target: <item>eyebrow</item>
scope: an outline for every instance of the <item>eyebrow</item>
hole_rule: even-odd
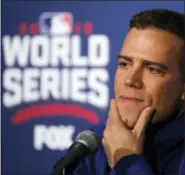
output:
[[[167,65],[152,61],[146,60],[147,59],[142,59],[145,65],[155,65],[159,66],[166,71],[168,70],[168,69]],[[133,60],[133,58],[129,56],[122,55],[118,55],[118,58],[121,59],[128,60],[126,61],[132,62]]]

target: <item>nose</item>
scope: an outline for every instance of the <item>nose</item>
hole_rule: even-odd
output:
[[[142,71],[139,69],[133,69],[129,71],[127,76],[126,77],[124,81],[124,84],[128,87],[140,89],[143,87],[143,78]]]

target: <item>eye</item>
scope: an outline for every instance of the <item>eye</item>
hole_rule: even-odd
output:
[[[119,64],[119,67],[124,68],[128,67],[128,63],[123,61],[119,62],[118,66]]]
[[[150,72],[154,74],[160,74],[164,73],[163,70],[162,70],[159,68],[148,66],[150,67],[146,67],[146,69]]]

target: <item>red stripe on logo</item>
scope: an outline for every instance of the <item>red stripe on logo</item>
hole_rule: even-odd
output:
[[[19,111],[12,117],[12,122],[15,124],[20,124],[29,121],[29,120],[43,117],[47,117],[56,116],[61,117],[66,116],[70,116],[81,119],[84,119],[93,124],[97,124],[99,122],[99,118],[95,113],[80,106],[75,105],[71,104],[46,104],[42,105],[32,106]]]

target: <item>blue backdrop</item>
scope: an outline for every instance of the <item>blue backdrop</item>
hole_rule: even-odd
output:
[[[114,74],[117,64],[117,57],[128,28],[129,21],[132,15],[142,10],[153,8],[168,8],[184,13],[184,2],[180,1],[134,2],[48,2],[23,2],[4,1],[2,4],[2,43],[1,47],[2,53],[1,66],[2,90],[1,94],[2,98],[2,174],[49,174],[54,163],[63,155],[65,151],[72,143],[77,133],[88,128],[92,125],[106,120],[110,98],[114,96],[113,91],[113,84]]]

